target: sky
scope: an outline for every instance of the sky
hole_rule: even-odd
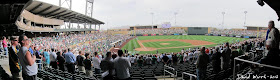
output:
[[[154,25],[160,25],[166,22],[170,22],[171,26],[194,27],[206,27],[227,28],[227,29],[234,28],[244,28],[245,15],[244,11],[247,11],[246,18],[246,26],[260,26],[265,27],[268,25],[268,21],[272,20],[275,21],[275,26],[280,28],[280,24],[277,20],[278,18],[276,12],[266,4],[263,6],[259,6],[256,0],[94,0],[93,7],[93,18],[97,19],[104,22],[106,23],[100,27],[103,30],[114,28],[127,28],[127,26],[144,25],[152,25],[152,20]],[[72,0],[72,10],[80,13],[85,14],[85,8],[86,0]],[[45,2],[56,5],[59,5],[59,0],[38,0]],[[222,12],[225,12],[224,17],[224,27],[222,27],[223,17]],[[175,22],[175,14],[173,13],[177,13],[176,18],[176,25]],[[63,7],[64,7],[68,4],[64,4]],[[151,13],[154,13],[153,17]]]

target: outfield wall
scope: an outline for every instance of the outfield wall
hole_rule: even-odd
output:
[[[131,34],[130,36],[156,36],[169,35],[189,35],[191,34],[181,33],[176,33],[172,34],[134,34],[136,35]],[[222,35],[218,34],[220,35],[212,34],[200,34],[202,35],[215,36],[220,36],[231,37],[244,38],[256,38],[256,36],[245,36],[231,35]]]

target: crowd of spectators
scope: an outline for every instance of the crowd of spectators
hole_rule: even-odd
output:
[[[211,29],[211,32],[208,34],[219,35],[228,35],[243,36],[256,36],[254,37],[259,36],[264,36],[265,34],[265,32],[263,31],[254,31],[244,30],[246,31],[242,30],[238,30],[226,29]]]
[[[261,38],[256,38],[229,44],[229,43],[220,44],[214,47],[208,47],[194,48],[182,49],[181,52],[146,54],[137,54],[133,55],[125,53],[121,50],[119,50],[116,52],[110,52],[106,51],[106,56],[105,54],[101,54],[96,50],[87,52],[86,48],[95,48],[93,47],[87,47],[88,45],[85,45],[81,47],[69,48],[69,46],[82,42],[87,41],[100,39],[107,38],[108,43],[114,42],[116,40],[121,39],[125,40],[131,37],[124,35],[116,35],[114,36],[100,33],[94,34],[75,34],[66,36],[46,37],[41,37],[30,39],[24,35],[20,35],[19,38],[13,36],[10,41],[2,41],[2,45],[9,44],[10,44],[9,50],[9,59],[11,59],[9,63],[11,72],[14,79],[18,79],[20,77],[18,72],[22,71],[22,76],[24,80],[36,80],[36,76],[39,68],[49,67],[62,70],[63,71],[67,71],[72,74],[78,66],[78,70],[85,73],[88,77],[92,76],[92,68],[94,68],[94,74],[102,74],[103,80],[111,80],[115,79],[128,80],[130,79],[130,74],[129,69],[132,65],[136,65],[139,67],[161,63],[168,65],[176,65],[186,63],[196,64],[197,80],[204,80],[206,77],[207,64],[212,62],[213,69],[213,73],[217,73],[223,70],[233,69],[233,64],[234,58],[244,54],[249,51],[253,49],[268,50],[265,57],[259,61],[261,63],[275,66],[279,66],[279,64],[272,61],[277,61],[280,59],[279,54],[279,33],[278,29],[274,27],[274,24],[271,20],[269,23],[269,31],[267,35],[267,39]],[[97,44],[102,46],[108,44],[105,42],[101,42],[95,41],[98,43],[90,43],[89,42],[89,46],[93,46],[98,47]],[[36,62],[36,58],[42,59],[44,67],[37,66]],[[19,42],[21,46],[17,46]],[[76,55],[74,51],[78,51]],[[41,45],[38,48],[37,45]]]
[[[134,31],[135,30],[130,31],[131,34],[135,34],[133,33],[138,34],[173,34],[178,33],[176,34],[182,33],[186,33],[184,29],[173,29],[169,28],[171,29],[167,28],[168,29],[163,28],[165,29],[138,29]]]

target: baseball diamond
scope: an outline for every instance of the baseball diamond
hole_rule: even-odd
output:
[[[124,45],[121,49],[127,49],[130,53],[139,52],[139,54],[156,54],[158,50],[159,53],[172,52],[180,52],[183,48],[186,49],[203,46],[208,47],[213,47],[219,44],[226,42],[234,43],[235,42],[247,40],[246,38],[227,37],[217,36],[213,36],[195,35],[168,35],[164,36],[139,36],[134,39],[131,40]]]

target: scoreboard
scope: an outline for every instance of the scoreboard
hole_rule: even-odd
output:
[[[208,33],[208,27],[188,27],[188,35],[204,35]]]

